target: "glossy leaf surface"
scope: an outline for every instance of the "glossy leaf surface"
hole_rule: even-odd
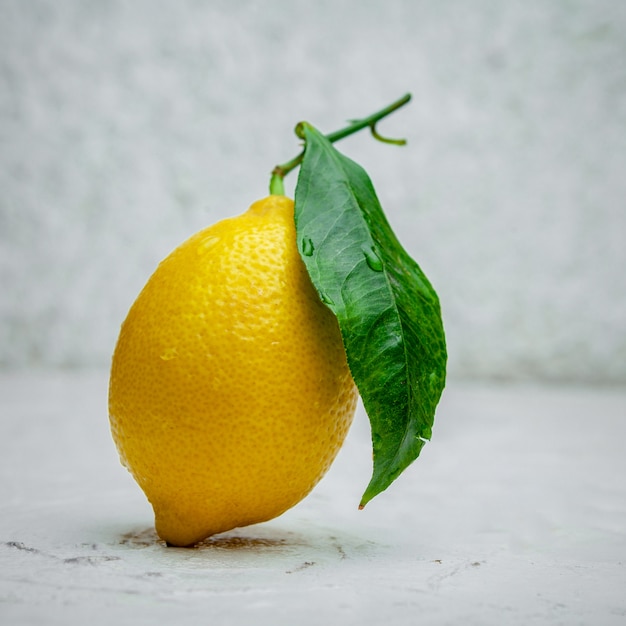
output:
[[[438,297],[418,265],[402,247],[387,221],[368,175],[359,165],[343,155],[319,131],[304,122],[300,128],[306,144],[295,193],[295,215],[298,246],[310,276],[322,299],[337,316],[350,368],[370,421],[373,447],[373,474],[361,501],[361,507],[390,485],[401,472],[417,458],[426,440],[430,440],[436,407],[445,384],[446,354],[445,338]]]

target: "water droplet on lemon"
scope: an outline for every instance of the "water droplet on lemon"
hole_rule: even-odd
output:
[[[215,236],[208,236],[201,241],[197,248],[197,252],[199,255],[203,255],[220,241],[220,238]]]
[[[178,354],[176,348],[169,348],[165,350],[164,350],[160,357],[162,360],[167,361],[171,360],[178,357]]]

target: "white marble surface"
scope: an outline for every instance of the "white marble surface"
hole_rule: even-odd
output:
[[[356,504],[368,478],[370,458],[366,417],[360,413],[342,452],[328,475],[305,501],[277,520],[223,535],[195,549],[167,549],[154,535],[150,508],[134,482],[119,465],[108,431],[106,408],[107,373],[0,373],[0,624],[286,624],[379,624],[391,619],[396,624],[589,624],[606,626],[626,623],[626,465],[626,390],[483,386],[450,383],[442,403],[433,439],[419,460],[386,492],[359,513]]]

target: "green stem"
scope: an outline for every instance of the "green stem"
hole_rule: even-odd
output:
[[[277,175],[273,173],[270,182],[270,195],[285,195],[283,177]]]
[[[374,138],[385,143],[390,143],[398,145],[403,145],[407,142],[402,139],[391,139],[383,137],[377,132],[376,127],[377,123],[409,102],[411,98],[411,94],[407,94],[386,107],[367,117],[359,120],[352,120],[348,126],[325,136],[332,143],[338,141],[355,133],[365,128],[369,127]],[[284,195],[284,187],[283,180],[286,175],[302,163],[304,155],[304,149],[295,158],[281,165],[277,165],[272,171],[270,183],[270,194],[280,195]],[[302,131],[304,121],[296,126],[295,131],[298,136],[303,138]]]

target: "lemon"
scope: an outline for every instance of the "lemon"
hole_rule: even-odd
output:
[[[338,323],[313,286],[296,247],[293,200],[273,194],[253,204],[243,215],[222,221],[192,236],[161,262],[133,304],[122,327],[112,360],[109,393],[110,428],[123,464],[129,469],[154,508],[156,532],[168,543],[180,546],[192,545],[213,534],[272,519],[299,502],[324,475],[342,445],[355,411],[357,392],[348,367]]]

